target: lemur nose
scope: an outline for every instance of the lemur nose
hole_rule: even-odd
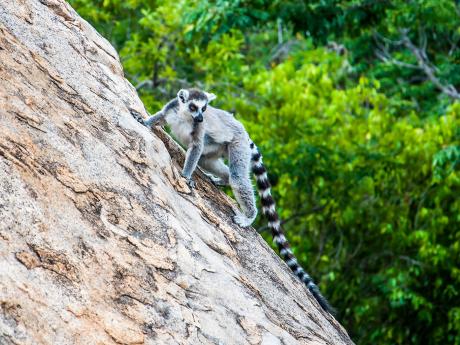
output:
[[[203,115],[201,113],[197,116],[196,116],[194,120],[197,122],[202,122],[203,120]]]

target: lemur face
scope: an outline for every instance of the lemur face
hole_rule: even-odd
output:
[[[206,110],[207,104],[207,100],[191,99],[189,101],[185,103],[186,109],[187,111],[192,117],[195,122],[202,122],[203,120],[203,114]]]
[[[181,89],[177,94],[179,102],[180,111],[184,114],[189,115],[193,118],[193,121],[198,123],[203,121],[203,114],[206,110],[208,102],[209,102],[217,97],[213,94],[211,94],[200,90],[194,89],[185,90],[187,89]]]

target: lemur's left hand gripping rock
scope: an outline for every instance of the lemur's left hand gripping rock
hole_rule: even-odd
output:
[[[167,123],[176,139],[187,148],[185,163],[181,174],[192,188],[195,184],[191,177],[197,165],[213,175],[217,176],[216,180],[222,185],[230,185],[241,209],[233,218],[234,222],[243,227],[251,226],[257,215],[254,193],[250,178],[251,170],[256,177],[263,213],[268,219],[268,225],[272,232],[273,238],[280,251],[280,255],[291,269],[305,284],[324,310],[332,313],[332,308],[309,276],[298,263],[282,230],[271,192],[266,170],[262,162],[262,157],[243,126],[231,113],[208,105],[217,96],[197,89],[181,89],[175,98],[170,101],[158,112],[145,121],[137,111],[131,110],[132,116],[143,125],[150,127]],[[224,164],[223,159],[228,159],[229,165]]]

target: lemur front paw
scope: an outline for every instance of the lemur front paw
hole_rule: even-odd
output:
[[[143,125],[145,125],[144,119],[143,118],[141,114],[137,111],[131,108],[129,110],[134,119],[135,119],[140,123]]]
[[[252,224],[252,220],[248,218],[243,215],[239,214],[232,216],[232,221],[241,227],[248,227]]]
[[[196,187],[196,184],[194,180],[192,179],[188,179],[187,182],[188,186],[193,189],[194,188]]]
[[[183,174],[180,175],[186,179],[186,181],[187,185],[192,189],[196,187],[196,184],[194,180],[190,177],[188,177]]]

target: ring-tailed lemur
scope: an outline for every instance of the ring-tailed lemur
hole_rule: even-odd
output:
[[[267,176],[267,172],[262,162],[262,156],[241,123],[235,119],[231,113],[209,106],[208,103],[217,97],[213,94],[195,89],[181,89],[175,98],[169,102],[158,112],[147,120],[143,119],[137,111],[131,109],[132,116],[139,122],[148,127],[168,123],[173,134],[181,144],[187,147],[186,157],[182,174],[192,188],[195,184],[191,177],[197,165],[219,178],[213,178],[214,183],[222,185],[230,184],[234,194],[243,212],[236,214],[233,218],[234,222],[243,227],[251,225],[257,214],[254,193],[250,178],[250,170],[255,175],[261,201],[263,213],[268,219],[268,225],[272,232],[273,239],[279,250],[281,256],[290,268],[305,284],[324,310],[332,313],[333,310],[309,275],[302,268],[298,263],[283,232],[271,193],[271,186]],[[229,167],[223,163],[222,158],[227,158],[229,162]]]

